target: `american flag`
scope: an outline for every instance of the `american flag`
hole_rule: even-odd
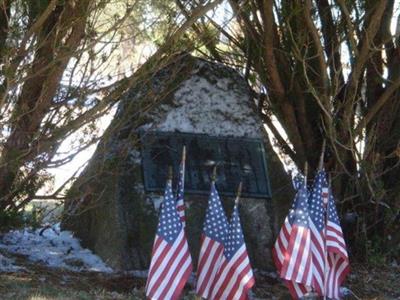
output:
[[[255,281],[248,256],[239,217],[237,200],[232,215],[226,242],[224,245],[224,251],[220,263],[218,272],[212,290],[210,299],[215,300],[235,300],[248,299],[248,293],[249,291],[255,283]]]
[[[178,299],[192,271],[192,261],[183,227],[178,215],[176,208],[176,202],[173,195],[171,180],[168,180],[165,191],[163,204],[161,210],[158,227],[153,247],[151,263],[146,284],[146,296],[150,299],[158,299],[162,300],[167,299]]]
[[[324,286],[326,258],[325,227],[326,204],[328,199],[328,183],[326,177],[325,171],[321,170],[318,173],[315,179],[310,201],[309,206],[311,222],[310,221],[311,237],[311,246],[313,267],[313,286],[318,295],[323,296],[325,287]]]
[[[182,160],[180,166],[179,173],[179,177],[177,191],[177,208],[180,219],[183,225],[184,228],[186,224],[185,210],[184,195],[184,190],[185,170],[186,150],[186,149],[184,145],[182,152]]]
[[[296,217],[296,210],[299,205],[302,204],[302,210],[307,210],[304,207],[304,198],[307,192],[304,181],[304,177],[299,174],[294,178],[293,182],[295,190],[298,190],[297,194],[288,215],[285,220],[283,225],[280,231],[272,252],[274,262],[277,268],[279,274],[282,274],[282,268],[286,258],[290,255],[288,251],[289,249],[289,240],[290,242],[294,222]],[[300,298],[304,296],[311,291],[311,287],[301,283],[291,280],[286,280],[286,283],[290,291],[293,298],[296,299]],[[303,248],[305,256],[307,256],[308,246],[307,244],[306,248]],[[301,254],[298,258],[302,258]],[[309,269],[306,274],[310,272]],[[309,265],[308,261],[306,265]],[[307,282],[308,285],[311,282]]]
[[[288,222],[290,226],[290,234],[288,240],[286,251],[284,255],[280,272],[280,277],[290,282],[289,283],[289,287],[293,297],[295,298],[303,296],[303,293],[307,293],[312,282],[312,270],[311,257],[309,220],[308,203],[308,191],[305,183],[303,183],[296,195],[294,206],[290,211],[288,217]]]
[[[337,212],[334,198],[330,192],[327,212],[326,244],[327,254],[327,261],[326,284],[326,296],[332,299],[340,299],[340,287],[350,269],[349,264],[349,260],[345,243]]]
[[[198,263],[197,279],[196,292],[198,296],[205,298],[209,298],[211,291],[211,286],[215,279],[218,268],[218,264],[223,256],[224,246],[228,232],[229,223],[228,222],[215,186],[214,180],[211,185],[210,195],[201,239],[201,246]]]

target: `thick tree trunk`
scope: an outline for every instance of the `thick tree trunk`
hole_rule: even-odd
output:
[[[52,106],[53,99],[59,87],[59,83],[71,55],[75,52],[84,36],[89,0],[84,0],[75,5],[68,1],[64,4],[56,6],[37,34],[37,49],[34,55],[34,60],[29,71],[11,118],[10,134],[3,146],[0,159],[0,209],[3,210],[13,204],[14,191],[19,190],[17,178],[21,177],[22,172],[27,172],[31,178],[38,171],[32,162],[40,153],[42,134],[40,128],[42,122]],[[29,182],[24,182],[23,185],[29,185]],[[30,162],[30,167],[26,164]]]

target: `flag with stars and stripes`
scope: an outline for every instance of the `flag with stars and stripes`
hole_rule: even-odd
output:
[[[348,255],[339,219],[337,212],[334,197],[330,191],[327,212],[326,239],[327,261],[327,267],[325,284],[326,296],[332,299],[340,299],[340,287],[344,280],[350,269]]]
[[[235,300],[248,299],[248,293],[255,283],[255,279],[252,270],[248,256],[239,217],[238,206],[236,202],[233,212],[230,223],[228,234],[224,245],[224,249],[215,280],[211,290],[211,297],[208,299],[219,300]]]
[[[153,246],[152,255],[146,286],[146,296],[150,299],[158,300],[171,299],[171,300],[178,299],[192,271],[192,261],[183,227],[176,208],[176,202],[172,190],[172,182],[168,179],[165,191],[163,204],[161,210],[157,232]]]
[[[274,262],[281,277],[284,278],[291,294],[294,299],[298,299],[311,292],[312,269],[310,247],[310,238],[308,206],[308,192],[303,177],[299,175],[294,178],[294,186],[297,191],[296,197],[280,231],[272,252]]]
[[[201,245],[198,263],[196,291],[197,295],[204,298],[209,298],[211,291],[211,286],[215,279],[218,268],[218,265],[222,257],[226,240],[229,225],[217,191],[214,180],[211,184],[211,188],[206,215],[203,227],[203,231],[201,239]]]
[[[185,209],[186,207],[184,201],[184,191],[185,171],[186,150],[184,146],[183,148],[182,153],[182,159],[179,170],[179,175],[177,191],[177,201],[176,205],[177,205],[178,214],[183,225],[184,228],[186,224]]]
[[[310,232],[309,225],[308,198],[308,192],[306,184],[304,182],[298,192],[295,199],[294,208],[289,212],[288,221],[291,227],[291,230],[286,251],[286,254],[283,260],[280,272],[281,278],[294,283],[302,284],[307,292],[312,282],[312,269]],[[293,296],[297,297],[297,292],[293,289],[291,292]]]
[[[322,170],[318,172],[315,178],[312,192],[309,204],[310,215],[311,223],[310,221],[311,237],[311,247],[313,266],[313,286],[318,295],[323,296],[325,287],[324,285],[326,262],[325,226],[326,221],[325,217],[326,213],[326,206],[328,199],[328,184],[325,171]]]

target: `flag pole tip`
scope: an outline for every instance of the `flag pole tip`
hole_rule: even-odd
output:
[[[212,176],[211,178],[213,182],[215,182],[217,178],[217,165],[215,164],[213,168]]]
[[[242,182],[241,180],[240,183],[239,183],[236,196],[235,203],[237,205],[241,196],[243,183]]]
[[[173,170],[172,166],[169,166],[168,169],[168,180],[172,180],[173,176]]]
[[[186,160],[186,147],[187,146],[183,145],[182,152],[182,160]]]
[[[324,159],[326,147],[326,139],[324,138],[323,140],[321,152],[319,164],[319,170],[322,170],[324,165]]]
[[[306,160],[304,167],[304,183],[307,184],[308,168],[308,163]]]

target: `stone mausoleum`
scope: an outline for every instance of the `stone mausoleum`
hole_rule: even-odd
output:
[[[229,218],[234,204],[234,194],[239,182],[243,181],[243,193],[240,203],[240,214],[246,242],[251,262],[255,269],[272,269],[271,251],[278,227],[287,211],[292,191],[290,178],[285,172],[271,146],[265,130],[257,112],[256,102],[246,81],[237,71],[219,64],[183,54],[176,57],[173,63],[167,64],[152,74],[148,74],[121,99],[116,115],[105,133],[88,165],[69,191],[69,199],[66,203],[62,225],[63,229],[71,230],[81,241],[83,245],[91,249],[110,266],[117,270],[148,269],[152,247],[158,220],[158,214],[166,178],[168,166],[172,165],[177,176],[183,144],[187,149],[185,194],[187,225],[186,230],[193,259],[196,264],[213,165],[217,165],[217,187]]]

